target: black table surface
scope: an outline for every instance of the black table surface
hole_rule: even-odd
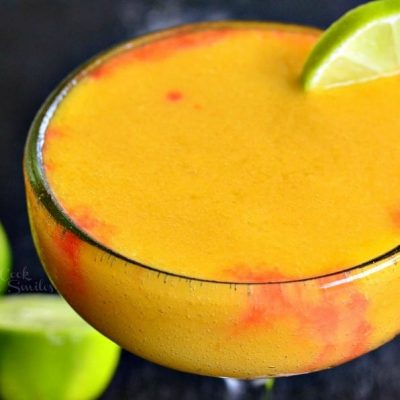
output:
[[[9,234],[13,251],[14,269],[8,293],[37,292],[53,292],[52,288],[41,267],[35,252],[29,230],[23,188],[21,161],[24,143],[30,123],[45,97],[69,71],[94,54],[120,41],[143,33],[178,24],[196,21],[229,19],[266,20],[300,23],[324,28],[347,10],[364,2],[352,0],[166,0],[0,0],[0,218]],[[400,399],[400,347],[397,339],[377,350],[352,362],[328,371],[277,380],[274,391],[274,400],[331,400]],[[101,400],[141,399],[176,400],[222,399],[224,387],[219,379],[205,378],[173,371],[152,364],[127,353],[123,353],[116,375]]]

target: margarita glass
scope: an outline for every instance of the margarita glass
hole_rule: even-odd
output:
[[[146,49],[146,45],[176,37],[214,31],[271,30],[278,38],[288,32],[295,32],[301,39],[303,35],[310,44],[320,36],[318,30],[269,24],[228,22],[199,24],[172,29],[128,42],[93,59],[69,76],[46,101],[33,123],[26,146],[24,166],[28,208],[34,241],[42,262],[53,284],[77,312],[94,327],[126,349],[146,359],[170,368],[201,375],[247,379],[287,376],[306,373],[336,366],[368,352],[391,339],[398,333],[400,324],[400,299],[397,295],[400,282],[400,271],[397,266],[400,255],[397,247],[357,265],[318,274],[291,278],[251,273],[233,275],[231,279],[216,279],[189,275],[140,262],[103,243],[91,234],[92,221],[78,222],[59,202],[48,181],[43,163],[43,148],[50,123],[54,114],[73,88],[89,73],[96,71],[105,61],[125,52],[137,49]]]

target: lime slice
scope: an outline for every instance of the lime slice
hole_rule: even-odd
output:
[[[113,374],[118,361],[120,350],[118,346],[100,334],[81,319],[61,297],[48,295],[14,295],[7,296],[0,300],[0,397],[5,400],[84,400],[95,399],[103,391]]]
[[[9,244],[4,230],[0,223],[0,293],[4,292],[8,285],[9,278],[10,274],[11,258],[11,253]]]
[[[303,85],[306,90],[323,89],[362,82],[382,77],[396,74],[400,72],[400,0],[382,0],[368,3],[358,7],[349,12],[337,21],[323,34],[310,55],[304,67],[302,78]]]

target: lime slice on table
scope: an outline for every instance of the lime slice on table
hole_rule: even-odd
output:
[[[3,293],[7,287],[10,274],[11,258],[11,253],[9,244],[4,230],[0,223],[0,293]]]
[[[7,296],[0,300],[0,397],[5,400],[84,400],[95,399],[105,388],[112,376],[118,361],[120,350],[118,346],[103,336],[81,319],[61,297],[50,295],[27,295]]]
[[[303,85],[306,90],[323,89],[337,86],[353,84],[400,73],[400,0],[382,0],[368,3],[351,10],[337,21],[323,34],[310,55],[304,67],[302,78]]]

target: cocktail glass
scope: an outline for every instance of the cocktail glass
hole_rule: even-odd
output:
[[[311,278],[276,282],[225,282],[194,278],[166,272],[130,259],[99,243],[77,226],[57,202],[46,180],[42,164],[41,152],[48,123],[58,104],[85,72],[106,58],[130,48],[178,33],[206,29],[255,27],[256,23],[229,23],[197,24],[150,35],[126,43],[95,58],[68,77],[47,100],[32,125],[26,146],[24,167],[29,217],[36,247],[46,271],[55,286],[77,312],[98,330],[128,350],[151,361],[171,368],[196,374],[246,380],[302,374],[335,366],[368,352],[394,337],[398,333],[400,324],[400,298],[397,291],[400,286],[400,271],[397,266],[400,256],[399,247],[366,263],[335,273]],[[230,398],[240,398],[245,392],[238,381],[226,380]]]

